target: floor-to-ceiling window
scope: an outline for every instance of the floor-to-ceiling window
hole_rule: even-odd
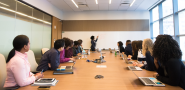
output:
[[[0,0],[0,43],[0,53],[4,55],[7,59],[7,56],[9,52],[13,47],[12,42],[15,36],[23,34],[23,35],[27,35],[29,37],[31,44],[31,45],[30,49],[34,52],[36,59],[40,59],[41,55],[41,49],[44,48],[50,48],[51,46],[51,16],[38,10],[23,3],[19,1],[15,0]]]
[[[185,0],[165,0],[163,1],[150,10],[151,17],[150,17],[152,21],[150,23],[151,27],[154,27],[152,28],[151,29],[152,36],[151,38],[155,40],[155,37],[160,34],[167,34],[173,36],[176,41],[177,39],[177,43],[178,42],[183,53],[182,60],[185,61],[185,4],[184,6]]]

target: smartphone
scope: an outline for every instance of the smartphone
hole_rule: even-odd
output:
[[[39,85],[38,90],[49,90],[50,88],[50,86],[40,86]]]

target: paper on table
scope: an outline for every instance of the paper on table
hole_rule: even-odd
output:
[[[67,62],[73,63],[73,61],[71,60]]]
[[[96,68],[107,68],[107,66],[105,65],[97,65]]]

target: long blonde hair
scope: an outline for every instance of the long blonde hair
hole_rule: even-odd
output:
[[[147,51],[149,51],[152,56],[153,54],[153,46],[154,44],[152,40],[148,38],[143,40],[142,49],[142,53],[145,57]]]

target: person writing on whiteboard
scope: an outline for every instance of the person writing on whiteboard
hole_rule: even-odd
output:
[[[91,38],[91,51],[95,51],[96,43],[98,39],[99,36],[97,36],[96,40],[94,40],[94,36],[91,36],[90,40]]]
[[[6,68],[7,70],[7,75],[6,80],[4,86],[4,87],[8,87],[21,86],[21,87],[29,85],[32,83],[34,83],[34,81],[38,79],[43,77],[43,74],[42,73],[38,73],[34,74],[31,72],[30,71],[30,67],[31,67],[29,62],[28,61],[28,57],[26,53],[27,52],[29,51],[30,46],[30,42],[28,37],[24,35],[19,35],[15,37],[13,41],[13,45],[14,49],[11,50],[8,56],[8,58],[6,62],[7,64]]]

